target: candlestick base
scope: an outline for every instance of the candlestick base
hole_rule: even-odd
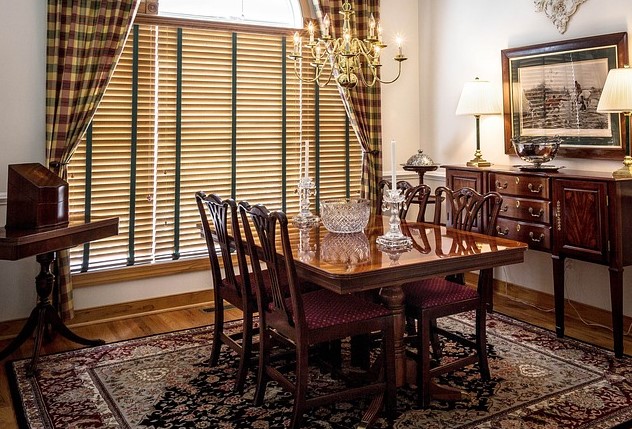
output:
[[[299,228],[310,228],[318,224],[321,219],[317,216],[310,212],[310,198],[314,193],[315,185],[309,176],[304,176],[299,181],[297,188],[297,192],[299,195],[299,201],[300,211],[292,220],[295,226]]]
[[[389,231],[383,235],[376,238],[376,243],[381,250],[406,251],[412,249],[412,239],[402,233],[400,228],[401,220],[399,216],[400,210],[400,205],[404,202],[405,198],[400,189],[388,189],[388,186],[384,191],[383,205],[384,203],[383,211],[390,211],[389,226]]]

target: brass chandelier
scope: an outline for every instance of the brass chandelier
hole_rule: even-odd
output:
[[[383,49],[388,46],[382,42],[382,29],[371,14],[369,22],[369,33],[366,39],[362,40],[352,35],[351,26],[351,19],[354,14],[351,4],[346,0],[340,12],[343,16],[343,22],[342,35],[334,40],[330,34],[331,23],[328,15],[324,15],[322,35],[318,38],[315,37],[315,27],[313,22],[308,23],[308,32],[309,40],[305,45],[305,50],[309,52],[310,65],[313,69],[314,73],[312,77],[304,77],[302,71],[303,52],[302,39],[298,32],[294,33],[293,50],[288,57],[294,61],[294,70],[297,77],[302,81],[315,82],[321,87],[327,85],[333,77],[340,86],[346,89],[352,89],[359,83],[367,87],[372,87],[378,82],[386,84],[395,82],[400,76],[402,67],[401,63],[407,59],[402,52],[401,38],[397,38],[398,52],[394,59],[398,64],[398,73],[394,79],[385,81],[380,78],[380,56]]]

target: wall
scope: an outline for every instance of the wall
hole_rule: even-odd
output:
[[[389,47],[384,54],[384,75],[387,79],[395,73],[390,58],[395,54],[394,31],[400,32],[404,38],[404,51],[410,59],[403,63],[403,75],[397,83],[383,86],[383,139],[387,144],[392,138],[398,141],[396,159],[399,177],[414,180],[398,167],[420,147],[438,163],[462,164],[472,157],[475,142],[473,118],[455,116],[456,105],[464,82],[478,76],[501,84],[500,49],[629,30],[632,26],[632,11],[627,0],[608,0],[606,9],[602,1],[588,0],[572,18],[565,34],[561,35],[543,13],[535,13],[532,0],[478,0],[474,2],[459,0],[382,0],[382,22]],[[4,225],[4,204],[7,164],[44,160],[45,52],[46,2],[36,0],[22,1],[0,0],[0,50],[3,60],[0,64],[0,224]],[[207,273],[192,273],[188,275],[78,289],[75,293],[76,308],[80,309],[207,288],[210,280]],[[0,261],[0,321],[11,320],[27,316],[35,302],[34,278],[38,270],[33,260],[14,262]],[[572,298],[606,308],[610,308],[606,268],[571,260],[567,274],[567,287]],[[551,256],[540,252],[528,251],[525,264],[498,270],[497,275],[517,284],[552,293]],[[497,164],[511,164],[517,161],[503,154],[503,126],[499,116],[481,120],[482,151],[486,158]],[[558,159],[556,164],[585,169],[611,171],[619,166],[619,162]],[[427,182],[433,186],[443,183],[442,170],[427,175]],[[390,175],[390,152],[384,154],[384,173]],[[632,301],[626,293],[625,313],[632,314]],[[631,279],[626,274],[625,288],[629,291]]]
[[[440,164],[463,164],[473,156],[475,145],[475,132],[474,117],[456,116],[455,111],[463,83],[477,77],[495,82],[500,93],[502,78],[500,51],[503,49],[625,31],[629,33],[632,28],[632,11],[629,0],[590,0],[580,6],[570,20],[565,33],[561,34],[544,13],[535,11],[532,0],[483,0],[473,1],[451,0],[421,0],[419,7],[419,24],[421,41],[419,55],[421,63],[420,70],[420,147]],[[606,309],[610,308],[608,268],[567,259],[566,274],[566,297]],[[497,270],[496,276],[526,287],[552,293],[552,272],[550,255],[541,252],[527,251],[526,263]],[[519,159],[504,154],[503,122],[500,116],[481,118],[481,147],[485,158],[498,165],[510,165],[518,163]],[[613,171],[622,164],[618,161],[612,161],[557,158],[555,164],[584,170]],[[632,314],[632,277],[627,272],[624,279],[624,312],[628,315]]]

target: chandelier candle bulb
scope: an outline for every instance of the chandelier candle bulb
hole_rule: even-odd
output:
[[[314,43],[314,26],[313,22],[309,22],[308,27],[309,37],[309,41],[310,45],[313,45]]]
[[[396,40],[396,41],[398,48],[398,56],[403,56],[402,49],[402,44],[403,42],[401,37],[397,37]]]
[[[298,32],[295,32],[293,38],[293,54],[294,56],[298,56],[299,55],[300,43],[300,37]]]
[[[372,13],[371,13],[370,17],[369,26],[369,39],[374,39],[375,35],[376,20],[375,19]]]
[[[326,14],[323,20],[324,28],[323,32],[323,36],[324,38],[328,38],[329,37],[330,21],[330,20],[327,14]]]

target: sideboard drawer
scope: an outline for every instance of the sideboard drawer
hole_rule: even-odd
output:
[[[529,222],[533,222],[550,223],[550,202],[548,201],[514,197],[505,195],[503,195],[503,203],[500,210],[500,215],[504,217],[508,217]]]
[[[550,178],[546,177],[523,174],[507,174],[490,172],[489,176],[490,190],[496,191],[504,195],[508,195],[523,196],[529,198],[549,199]]]
[[[497,220],[497,226],[496,230],[498,235],[507,238],[527,243],[530,249],[546,251],[551,251],[551,229],[550,225],[546,225],[526,222],[500,217]]]

